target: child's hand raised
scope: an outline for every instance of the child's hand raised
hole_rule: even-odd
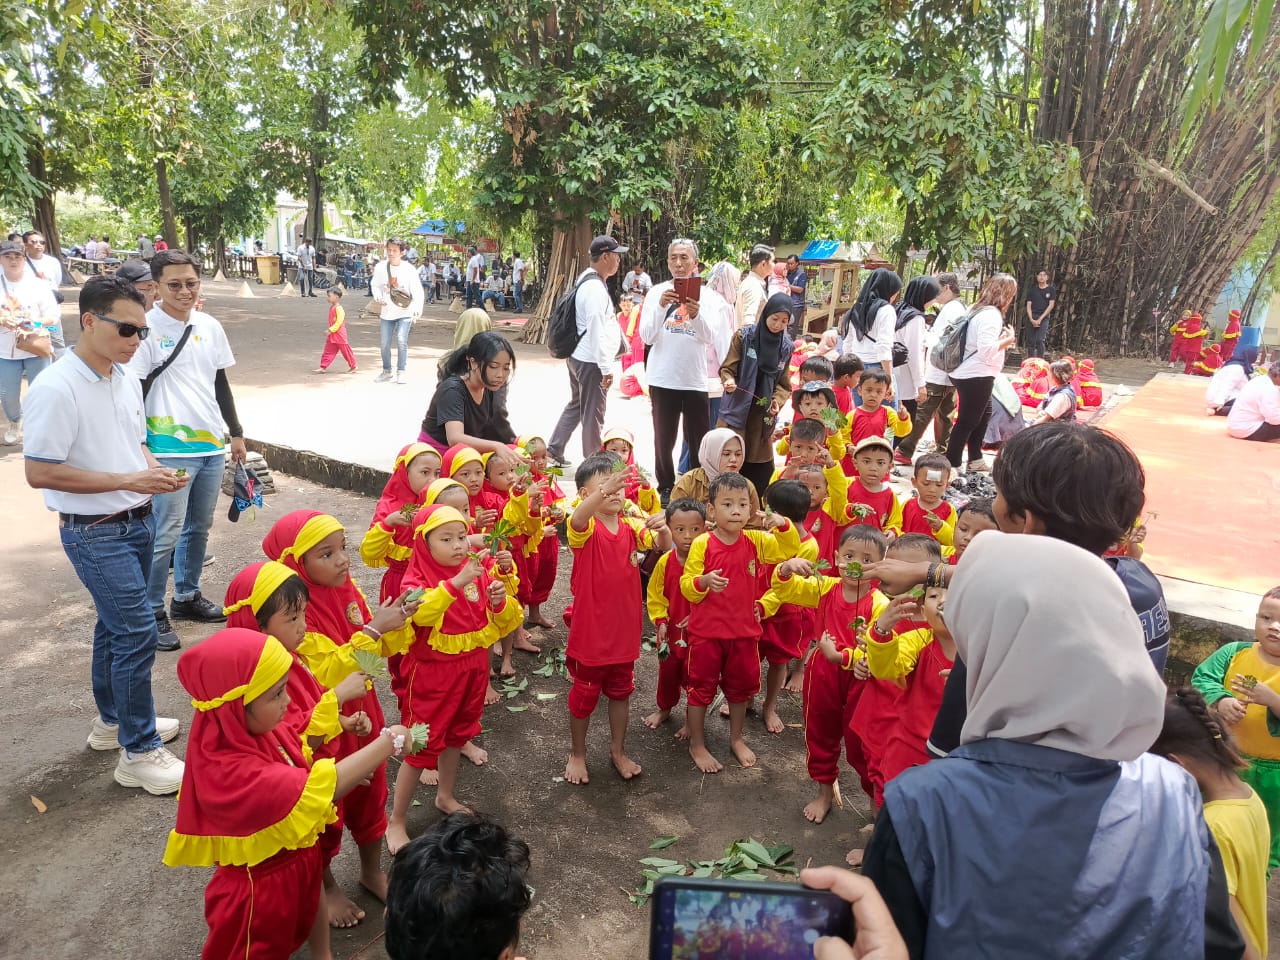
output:
[[[875,627],[879,634],[888,634],[896,624],[905,619],[913,618],[919,612],[919,605],[917,598],[908,593],[893,597],[889,604],[876,620]]]
[[[703,574],[701,578],[704,589],[716,593],[723,592],[729,584],[729,580],[722,575],[721,569],[717,569]]]
[[[498,518],[498,511],[494,509],[480,508],[475,511],[474,518],[475,527],[478,529],[489,529],[495,524]]]
[[[826,447],[822,447],[817,455],[814,459],[814,463],[820,466],[825,470],[835,466],[835,461]]]
[[[370,689],[369,676],[362,672],[356,671],[344,679],[333,689],[339,704],[343,704],[362,696]]]
[[[456,588],[460,590],[468,584],[476,580],[483,573],[483,568],[479,560],[474,557],[470,556],[462,568],[454,577],[451,581]]]
[[[491,608],[495,610],[501,610],[505,605],[507,597],[506,587],[499,581],[495,580],[491,581],[487,589],[487,599]]]
[[[667,529],[666,517],[664,512],[659,512],[646,518],[644,524],[645,528],[652,532],[657,533]]]
[[[632,477],[632,468],[615,470],[605,476],[598,489],[605,497],[624,490],[627,484]]]
[[[514,568],[514,561],[512,553],[508,549],[498,550],[495,556],[496,567],[502,574],[510,574]]]
[[[815,569],[814,565],[811,561],[797,557],[785,561],[777,566],[777,571],[780,579],[787,579],[793,576],[809,577],[814,575]]]
[[[411,520],[406,518],[400,512],[396,511],[389,514],[381,521],[384,526],[388,528],[399,528],[411,526]]]
[[[396,630],[404,624],[411,615],[410,607],[416,612],[417,603],[407,605],[406,601],[409,591],[404,591],[399,597],[389,598],[377,607],[369,623],[372,628],[381,634]]]

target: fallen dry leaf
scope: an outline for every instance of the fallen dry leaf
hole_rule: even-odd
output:
[[[47,812],[47,805],[34,795],[30,795],[31,804],[34,806],[38,813],[43,814]]]

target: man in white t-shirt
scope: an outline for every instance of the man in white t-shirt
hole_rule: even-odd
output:
[[[296,252],[300,296],[307,297],[316,297],[314,280],[315,260],[315,251],[310,238],[306,238]]]
[[[65,347],[60,328],[60,310],[47,283],[30,272],[24,246],[18,239],[0,242],[0,401],[7,419],[4,443],[11,446],[21,440],[23,410],[20,385],[25,374],[28,386],[48,367],[57,347]]]
[[[549,456],[560,466],[566,466],[565,447],[578,425],[582,425],[582,448],[585,457],[600,451],[608,391],[612,385],[622,342],[621,329],[616,319],[616,310],[605,282],[620,268],[621,255],[629,250],[610,236],[596,236],[589,246],[590,266],[578,278],[574,303],[577,330],[581,340],[566,362],[570,378],[571,396],[547,442]]]
[[[481,306],[481,295],[480,278],[485,266],[485,259],[473,246],[467,248],[469,257],[466,268],[465,276],[466,290],[466,307]]]
[[[177,650],[180,645],[169,618],[206,622],[225,622],[221,604],[202,597],[200,581],[210,530],[225,467],[228,448],[224,438],[229,429],[231,459],[242,463],[247,453],[226,372],[235,362],[226,334],[216,318],[195,309],[202,286],[196,260],[182,250],[157,252],[150,267],[159,289],[159,300],[146,316],[152,332],[128,363],[128,370],[142,381],[154,375],[145,403],[148,448],[162,466],[184,471],[190,482],[183,489],[155,497],[156,536],[147,594],[157,622],[160,650]],[[174,583],[173,599],[167,616],[164,605],[171,559]]]
[[[512,293],[514,304],[513,308],[516,313],[524,312],[523,293],[527,267],[525,262],[518,251],[514,251],[511,271]]]
[[[88,260],[96,260],[99,243],[96,236],[91,236],[84,249],[84,258]]]
[[[23,238],[29,270],[46,283],[55,294],[55,300],[58,296],[58,289],[62,283],[63,273],[61,262],[46,252],[47,244],[43,234],[35,230],[24,233]]]
[[[735,315],[735,330],[757,322],[760,312],[768,298],[767,278],[772,274],[774,266],[774,248],[764,244],[756,244],[749,253],[749,271],[743,276],[734,307]]]
[[[671,280],[652,287],[641,308],[640,337],[650,348],[646,363],[655,440],[654,473],[660,495],[665,503],[675,480],[674,448],[678,429],[682,430],[690,452],[690,466],[699,467],[698,450],[703,436],[709,428],[709,397],[707,389],[708,345],[722,359],[727,353],[733,332],[730,306],[720,295],[703,283],[698,300],[681,301]],[[687,279],[697,275],[698,247],[691,239],[676,239],[668,247],[668,267],[673,279]]]
[[[93,750],[119,750],[114,777],[118,783],[157,795],[176,793],[181,783],[184,765],[161,744],[179,735],[179,720],[155,716],[151,677],[157,642],[157,625],[146,596],[155,530],[151,496],[183,490],[190,479],[158,464],[145,445],[146,433],[140,384],[123,368],[149,333],[141,296],[125,279],[93,276],[80,289],[81,332],[74,349],[53,364],[29,391],[25,471],[28,485],[42,490],[47,508],[59,514],[60,539],[67,555],[98,610],[91,657],[92,689],[97,711],[87,743]]]
[[[1269,367],[1267,376],[1255,376],[1238,395],[1228,415],[1228,434],[1235,438],[1264,442],[1280,440],[1280,361],[1273,361]]]
[[[395,381],[400,384],[407,383],[406,372],[409,334],[415,318],[421,315],[423,308],[423,287],[416,270],[404,257],[405,243],[397,238],[390,238],[385,245],[386,258],[375,267],[371,275],[370,290],[374,300],[380,304],[380,342],[382,370],[374,382],[388,382],[392,380],[390,347],[394,338],[397,348],[397,364]],[[409,292],[410,302],[405,306],[397,306],[391,298],[391,289]]]

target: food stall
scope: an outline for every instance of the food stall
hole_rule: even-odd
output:
[[[814,240],[809,242],[799,254],[799,260],[809,277],[804,324],[805,332],[819,334],[838,323],[840,319],[855,303],[858,295],[860,270],[864,267],[871,268],[888,265],[880,256],[873,243],[830,240]]]

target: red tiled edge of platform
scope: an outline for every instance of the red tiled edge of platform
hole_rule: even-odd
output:
[[[1146,473],[1148,527],[1145,561],[1160,576],[1257,594],[1280,584],[1280,539],[1273,509],[1280,503],[1280,443],[1256,443],[1229,438],[1225,418],[1204,415],[1205,379],[1160,374],[1138,390],[1133,398],[1094,423],[1118,435],[1137,452]]]

